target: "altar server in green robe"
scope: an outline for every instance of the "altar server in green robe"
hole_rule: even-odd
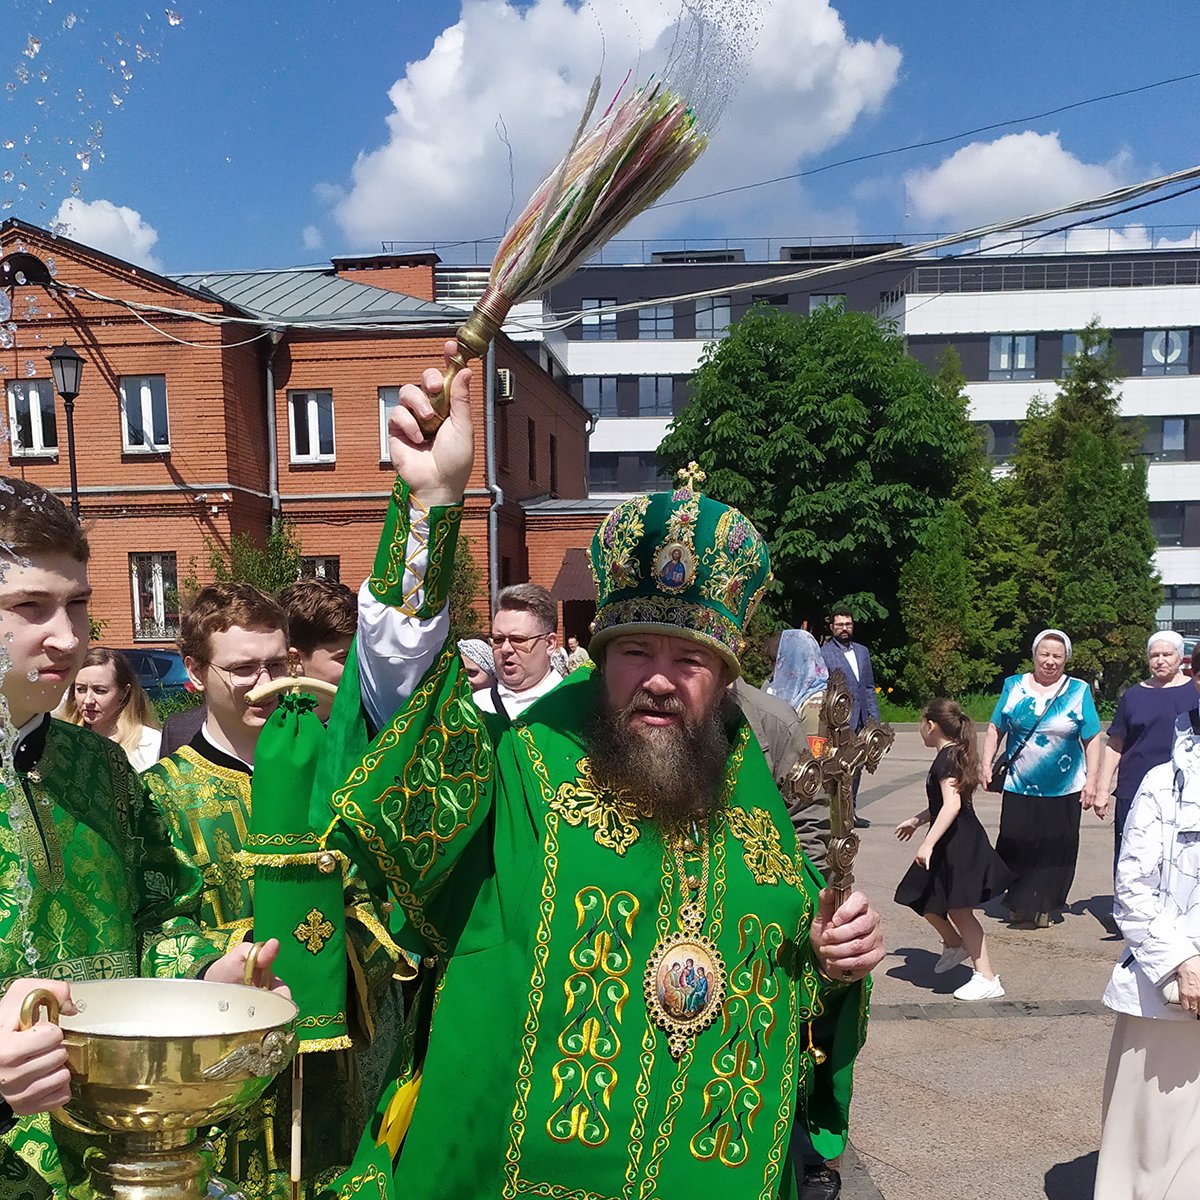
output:
[[[819,1153],[832,1158],[844,1146],[851,1064],[865,1033],[868,973],[884,956],[878,916],[857,892],[837,912],[801,851],[762,752],[725,690],[738,673],[743,631],[770,578],[766,545],[745,516],[700,494],[696,469],[671,492],[627,500],[604,520],[591,547],[599,603],[589,650],[597,668],[577,673],[511,721],[476,709],[453,643],[446,645],[445,609],[464,492],[474,459],[467,370],[456,376],[448,421],[429,439],[418,429],[443,378],[429,370],[421,386],[405,386],[388,428],[398,478],[373,575],[360,596],[360,642],[355,660],[376,738],[332,796],[336,830],[400,903],[413,937],[436,962],[427,1022],[412,1026],[409,1053],[336,1192],[340,1197],[475,1198],[542,1196],[576,1200],[708,1195],[728,1200],[795,1195],[786,1155],[799,1091],[808,1096],[805,1117]],[[363,628],[391,654],[364,653]],[[813,1044],[812,1021],[831,1030],[825,1046]]]
[[[0,477],[0,993],[0,1200],[45,1200],[88,1195],[81,1158],[87,1142],[48,1118],[70,1095],[61,1030],[47,1022],[19,1030],[20,1004],[32,986],[48,986],[70,1013],[70,982],[136,975],[204,978],[241,983],[249,946],[210,938],[197,926],[202,880],[171,836],[162,813],[150,800],[120,747],[90,731],[50,718],[87,653],[89,543],[79,524],[56,497],[25,481]],[[276,941],[258,961],[266,967],[279,951]]]

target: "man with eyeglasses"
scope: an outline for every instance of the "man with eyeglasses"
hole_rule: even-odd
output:
[[[557,645],[555,602],[545,588],[533,583],[522,583],[505,588],[499,594],[490,638],[496,669],[496,681],[491,688],[474,693],[475,702],[482,711],[503,714],[513,719],[562,681],[562,675],[553,667],[552,655]]]
[[[227,937],[230,945],[267,932],[254,926],[252,876],[239,861],[250,822],[254,760],[259,734],[277,705],[275,696],[253,704],[248,695],[261,683],[289,675],[288,617],[281,604],[250,584],[229,582],[205,586],[182,614],[178,645],[190,678],[207,703],[203,724],[190,742],[149,769],[143,776],[149,791],[165,813],[180,845],[204,877],[199,923],[204,930]],[[238,1181],[249,1200],[288,1194],[289,1082],[282,1076],[261,1102],[225,1125],[218,1143],[217,1173]],[[345,1056],[318,1054],[305,1070],[337,1120],[322,1116],[317,1137],[305,1137],[305,1169],[337,1167],[347,1160],[375,1097],[364,1095],[355,1065]],[[346,885],[347,941],[358,989],[350,989],[355,1018],[369,1029],[392,976],[398,951],[378,935],[386,920],[354,877]],[[308,795],[296,796],[307,812]]]
[[[834,610],[829,619],[831,638],[822,645],[822,654],[830,671],[839,670],[843,672],[854,702],[850,717],[850,727],[856,731],[861,730],[867,722],[879,720],[879,711],[872,665],[869,652],[866,646],[853,640],[855,618],[846,606],[840,606]],[[856,813],[854,823],[856,828],[870,828],[870,822]],[[862,771],[855,775],[853,790],[856,801]]]

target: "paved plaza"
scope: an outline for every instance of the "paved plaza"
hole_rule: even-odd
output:
[[[894,825],[925,807],[924,781],[932,756],[913,729],[903,728],[878,774],[864,779],[858,805],[873,827],[863,831],[856,880],[882,914],[888,955],[876,971],[869,1036],[857,1066],[849,1148],[843,1166],[844,1198],[857,1200],[1091,1200],[1100,1127],[1101,1092],[1112,1019],[1099,1001],[1121,942],[1104,924],[1111,911],[1112,825],[1084,812],[1079,863],[1065,919],[1042,931],[1009,929],[997,904],[981,915],[992,961],[1007,993],[1001,1001],[968,1003],[955,1001],[952,992],[970,977],[968,965],[937,977],[932,971],[940,946],[932,929],[913,912],[892,902],[893,891],[921,840],[895,841]],[[994,843],[999,817],[1000,797],[982,792],[975,805]]]

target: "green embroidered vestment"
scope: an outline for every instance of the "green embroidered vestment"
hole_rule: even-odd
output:
[[[204,928],[230,948],[253,932],[256,939],[302,937],[307,930],[255,928],[253,909],[253,866],[242,856],[251,814],[251,774],[213,763],[188,745],[148,770],[142,777],[168,818],[175,835],[203,879],[200,919]],[[308,1187],[336,1173],[349,1159],[375,1097],[365,1095],[356,1050],[309,1054],[304,1064],[307,1100],[305,1104],[303,1166]],[[237,1183],[249,1200],[289,1200],[290,1088],[289,1074],[277,1079],[255,1106],[224,1123],[214,1138],[217,1173]],[[344,881],[344,893],[352,1020],[360,1049],[374,1036],[374,1021],[379,1010],[392,1011],[391,978],[398,954],[363,883],[352,875]]]
[[[50,720],[40,756],[29,769],[16,771],[17,789],[0,788],[0,989],[19,977],[38,976],[74,981],[132,976],[194,977],[220,955],[221,949],[201,933],[195,921],[201,883],[182,850],[171,841],[163,814],[152,804],[119,745],[77,726]],[[30,1200],[88,1194],[81,1160],[88,1142],[42,1115],[21,1119],[0,1141],[0,1200]]]
[[[510,725],[476,710],[452,649],[444,653],[405,709],[383,730],[332,802],[343,823],[391,887],[413,928],[443,961],[416,1112],[396,1163],[376,1140],[390,1092],[340,1188],[341,1197],[467,1198],[537,1196],[582,1200],[679,1195],[681,1187],[732,1200],[793,1194],[787,1151],[797,1092],[818,1084],[808,1115],[818,1152],[832,1158],[843,1146],[852,1061],[865,1031],[867,987],[832,986],[818,975],[807,937],[819,881],[798,851],[791,823],[760,751],[743,723],[728,765],[724,811],[713,818],[704,933],[715,943],[726,969],[725,1000],[717,1019],[675,1060],[648,1007],[642,980],[657,942],[680,929],[677,865],[656,824],[591,784],[583,736],[596,706],[598,679],[578,673]],[[821,1069],[809,1049],[808,1021],[822,1014],[835,1033]]]

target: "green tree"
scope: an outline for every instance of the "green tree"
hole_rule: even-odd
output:
[[[261,543],[249,533],[234,534],[230,539],[227,552],[206,536],[205,541],[214,582],[248,582],[271,596],[301,576],[302,545],[293,525],[285,519],[278,519],[273,522],[265,541]]]
[[[804,318],[765,306],[752,309],[722,340],[709,346],[693,379],[693,396],[659,447],[660,457],[674,470],[695,459],[707,473],[705,492],[742,510],[769,540],[776,585],[767,602],[778,618],[793,626],[805,619],[819,629],[834,602],[849,602],[884,674],[897,668],[905,639],[898,603],[900,565],[915,546],[924,521],[933,516],[952,489],[967,432],[960,400],[940,393],[928,371],[905,353],[902,339],[868,315],[827,306]]]
[[[950,499],[923,525],[916,548],[901,568],[900,599],[908,640],[907,662],[901,680],[904,693],[918,704],[935,695],[960,696],[973,689],[990,687],[1018,652],[1020,581],[1028,550],[1014,521],[1004,480],[995,480],[979,432],[968,423],[968,399],[957,353],[951,348],[943,355],[935,383],[947,409],[959,411],[965,448]]]
[[[1044,623],[1065,629],[1074,641],[1073,671],[1096,682],[1103,696],[1110,699],[1142,669],[1145,636],[1153,626],[1162,591],[1153,561],[1155,542],[1149,519],[1146,461],[1137,454],[1137,435],[1120,421],[1117,360],[1107,332],[1094,320],[1080,335],[1080,353],[1072,359],[1052,405],[1033,408],[1022,430],[1015,481],[1024,498],[1020,517],[1041,564],[1042,582],[1026,587],[1030,597],[1045,596],[1043,609],[1030,608],[1026,637]]]

